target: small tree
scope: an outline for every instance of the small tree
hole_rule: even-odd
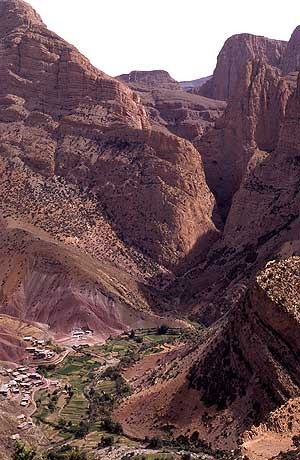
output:
[[[104,448],[112,446],[114,444],[114,440],[113,436],[102,436],[100,442],[98,443],[98,447],[100,448]]]
[[[77,428],[76,427],[75,434],[75,438],[80,439],[78,438],[83,438],[88,434],[89,428],[88,423],[83,421],[82,420]]]
[[[86,460],[86,454],[81,451],[76,447],[72,447],[69,445],[65,445],[57,449],[53,450],[51,450],[47,455],[47,460]]]
[[[132,329],[129,334],[129,338],[132,339],[136,338],[135,337],[135,331]]]
[[[166,324],[162,324],[162,325],[158,327],[157,332],[158,335],[164,335],[168,332],[169,328]]]
[[[187,453],[183,453],[181,457],[181,460],[191,460],[191,458],[192,458],[190,453],[188,451]]]
[[[109,416],[102,421],[101,427],[106,431],[116,434],[121,434],[123,431],[122,425],[118,422],[114,422]]]
[[[58,422],[58,425],[57,425],[60,430],[61,428],[61,430],[65,428],[67,423],[66,420],[65,420],[62,418],[60,418]]]
[[[13,455],[13,460],[34,460],[36,456],[36,451],[33,449],[20,442],[17,442],[15,448],[14,457]]]
[[[294,446],[298,448],[299,446],[300,448],[300,435],[296,435],[292,437],[292,439]]]
[[[161,438],[157,437],[154,437],[150,439],[148,446],[148,448],[156,449],[161,448],[163,444]]]

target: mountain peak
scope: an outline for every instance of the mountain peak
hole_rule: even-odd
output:
[[[292,34],[285,51],[282,61],[282,70],[284,75],[285,75],[291,72],[300,71],[300,54],[299,50],[300,42],[300,25],[295,28]]]
[[[156,86],[167,88],[180,89],[180,86],[178,82],[172,78],[168,72],[164,70],[160,70],[142,71],[135,70],[130,72],[129,74],[124,74],[117,77],[119,79],[127,83],[139,85],[145,85],[149,87],[158,87]]]
[[[27,3],[21,0],[0,0],[0,17],[1,29],[0,36],[5,36],[13,30],[17,28],[24,27],[29,27],[33,25],[43,25],[42,19],[31,6]]]

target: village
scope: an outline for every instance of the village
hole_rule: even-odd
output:
[[[20,405],[23,409],[29,407],[33,402],[34,392],[39,388],[46,385],[47,383],[43,376],[37,372],[37,366],[42,363],[53,360],[57,354],[53,349],[52,351],[50,344],[47,345],[46,340],[40,340],[30,336],[27,336],[22,339],[28,345],[25,349],[27,355],[24,361],[26,365],[14,368],[0,368],[0,400],[7,399],[13,399],[19,402]],[[19,419],[22,423],[27,417],[20,415]],[[35,366],[33,365],[33,361],[37,361]]]
[[[34,392],[45,384],[44,378],[32,368],[26,367],[18,367],[15,369],[10,369],[0,368],[0,401],[12,399],[16,400],[22,408],[27,409],[32,404],[33,406]],[[19,430],[30,428],[33,424],[30,416],[23,414],[17,416],[18,427]]]
[[[23,366],[24,367],[18,367],[14,369],[10,368],[0,368],[0,398],[2,399],[15,397],[20,398],[20,406],[26,407],[29,406],[31,399],[33,390],[37,387],[43,386],[44,382],[43,376],[38,373],[35,368]]]
[[[31,336],[26,336],[22,338],[27,345],[25,349],[27,355],[25,360],[29,364],[14,369],[10,368],[0,368],[0,401],[4,399],[18,398],[21,407],[28,407],[32,400],[33,394],[36,388],[48,384],[43,376],[36,371],[37,366],[48,363],[49,364],[57,362],[60,354],[63,350],[55,350],[51,342],[44,339],[37,339]],[[93,330],[77,328],[71,331],[70,335],[71,340],[81,341],[85,337],[89,337],[93,335]],[[63,356],[67,354],[66,352]]]

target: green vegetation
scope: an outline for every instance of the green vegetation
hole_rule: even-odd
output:
[[[35,416],[36,420],[45,431],[48,438],[54,442],[67,441],[71,443],[77,440],[84,439],[84,447],[95,448],[98,444],[102,447],[108,446],[115,442],[123,442],[132,445],[132,441],[122,436],[123,432],[122,426],[111,418],[112,412],[124,397],[130,395],[131,389],[122,376],[122,370],[149,354],[161,351],[165,345],[182,339],[182,331],[171,329],[161,324],[160,328],[154,328],[132,331],[128,334],[108,340],[105,345],[99,345],[87,347],[81,346],[73,351],[57,366],[51,365],[39,366],[38,372],[49,378],[57,380],[59,384],[54,391],[42,389],[35,395],[37,410]],[[82,452],[67,449],[51,451],[47,460],[77,460],[84,458]],[[159,447],[160,443],[152,440],[153,446]],[[106,360],[113,364],[106,367]]]
[[[17,442],[15,448],[15,450],[13,456],[13,460],[34,460],[36,457],[36,451],[30,447],[20,442]]]
[[[104,448],[112,446],[114,443],[114,437],[112,436],[102,436],[100,441],[98,445],[99,448]]]
[[[63,446],[63,447],[50,451],[47,455],[46,459],[49,460],[86,460],[86,455],[81,451],[77,448],[72,447],[68,445]]]
[[[300,447],[300,435],[297,435],[293,436],[292,440],[295,447]]]
[[[123,433],[123,429],[121,424],[119,422],[115,422],[109,417],[103,420],[101,424],[101,428],[105,431],[115,434],[121,434]]]
[[[157,335],[163,335],[167,334],[167,333],[169,329],[169,327],[167,325],[163,324],[162,325],[158,327],[157,331]]]

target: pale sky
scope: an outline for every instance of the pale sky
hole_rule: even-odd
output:
[[[114,76],[134,70],[166,69],[176,80],[189,80],[212,74],[217,56],[226,38],[234,34],[244,32],[267,36],[273,38],[288,40],[295,27],[300,24],[300,1],[296,0],[287,3],[276,0],[128,0],[27,0],[39,13],[48,27],[74,45],[91,60],[94,65],[108,74]]]

